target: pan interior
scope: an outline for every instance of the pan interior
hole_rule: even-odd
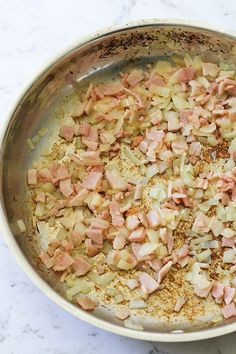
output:
[[[26,183],[26,171],[31,165],[33,161],[39,157],[52,142],[62,119],[70,113],[79,93],[84,91],[91,81],[96,82],[112,79],[118,75],[120,71],[135,66],[143,66],[161,59],[169,59],[173,56],[183,56],[184,52],[193,55],[201,54],[203,60],[217,63],[221,61],[231,64],[235,64],[236,42],[233,38],[216,32],[182,25],[150,25],[128,28],[100,36],[71,50],[48,68],[43,74],[38,77],[20,101],[9,123],[1,149],[1,199],[6,217],[13,235],[17,242],[22,252],[35,270],[54,290],[64,296],[65,290],[54,272],[46,270],[38,260],[39,248],[39,240],[32,226]],[[174,330],[180,330],[191,332],[207,328],[217,308],[212,305],[207,313],[189,321],[180,316],[169,322],[165,319],[135,318],[136,322],[142,322],[146,331],[168,333]],[[114,318],[108,308],[98,308],[92,315],[119,326],[123,326],[122,322]],[[33,151],[29,151],[26,143],[27,139],[34,137],[43,128],[47,128],[47,132],[42,138]],[[27,232],[23,234],[19,232],[16,221],[23,218],[27,227]],[[75,315],[80,315],[75,305]],[[223,326],[225,321],[216,325]],[[231,320],[226,323],[234,322]]]

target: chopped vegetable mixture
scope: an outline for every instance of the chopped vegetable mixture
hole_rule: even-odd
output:
[[[167,318],[178,312],[189,318],[201,312],[208,298],[216,304],[225,320],[236,315],[235,297],[236,283],[236,126],[236,87],[235,72],[224,65],[203,62],[199,56],[192,58],[187,54],[184,59],[176,59],[149,64],[145,69],[136,68],[128,72],[122,72],[118,80],[97,84],[91,83],[86,92],[78,101],[69,119],[61,124],[58,137],[54,143],[46,160],[38,161],[28,172],[28,184],[31,191],[33,210],[33,222],[39,233],[45,232],[50,235],[47,247],[41,251],[40,257],[45,267],[61,274],[61,281],[67,285],[67,298],[76,303],[85,310],[92,311],[99,305],[99,298],[93,294],[100,294],[102,304],[112,304],[116,316],[132,329],[137,327],[129,317],[133,310],[153,315],[158,307]],[[19,226],[25,232],[25,224],[20,219]],[[166,308],[160,301],[165,298]]]

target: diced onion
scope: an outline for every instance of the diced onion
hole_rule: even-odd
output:
[[[229,249],[225,251],[223,255],[223,262],[226,263],[232,263],[234,261],[236,253],[236,250],[234,249]]]
[[[147,307],[147,304],[142,300],[131,300],[130,303],[130,309],[142,309]]]
[[[22,219],[18,219],[17,222],[17,226],[18,224],[19,229],[21,232],[25,232],[26,230],[26,226],[23,220]]]
[[[142,257],[143,257],[152,253],[157,249],[158,245],[154,243],[144,243],[140,248],[138,251],[139,256]]]

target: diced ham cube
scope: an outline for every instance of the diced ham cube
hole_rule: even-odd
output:
[[[61,192],[64,196],[68,198],[74,191],[72,187],[71,180],[71,178],[66,178],[68,179],[61,180],[59,183],[59,188]]]
[[[82,122],[79,128],[79,134],[83,136],[88,136],[90,129],[90,124],[86,122]]]
[[[90,227],[90,228],[87,229],[86,233],[88,237],[89,238],[94,242],[99,245],[103,244],[103,233],[101,229],[94,229]]]
[[[67,252],[63,252],[61,253],[55,257],[54,261],[54,265],[53,270],[56,271],[63,271],[67,269],[69,267],[75,262],[74,258],[72,258]]]
[[[89,191],[87,189],[83,188],[80,190],[79,190],[78,194],[76,196],[69,200],[68,205],[68,206],[72,207],[75,206],[79,206],[83,205],[85,200],[89,193]]]
[[[219,299],[223,298],[224,294],[224,286],[223,284],[218,282],[214,282],[212,289],[212,295],[215,299]]]
[[[120,211],[120,208],[118,203],[114,201],[112,201],[111,203],[110,201],[109,207],[110,213],[112,217],[112,222],[113,226],[118,227],[122,227],[124,224],[124,219]]]
[[[160,288],[160,286],[155,279],[151,277],[148,273],[144,272],[143,272],[139,275],[139,279],[141,284],[141,288],[144,293],[149,295]]]
[[[156,209],[151,209],[151,211],[150,209],[146,215],[146,219],[148,224],[150,228],[154,228],[154,229],[158,227],[161,223],[161,219],[159,214],[158,213]]]
[[[91,268],[92,267],[91,264],[86,261],[80,256],[76,256],[75,260],[72,266],[72,267],[75,271],[75,275],[77,276],[81,276],[87,274]]]
[[[85,250],[86,254],[90,257],[93,257],[98,254],[99,250],[97,247],[92,244],[92,240],[90,239],[86,239],[84,245],[85,243]]]
[[[61,125],[60,129],[59,136],[64,139],[68,142],[72,142],[74,137],[74,131],[73,127],[71,127],[65,124]]]
[[[222,312],[225,319],[228,319],[236,316],[236,307],[234,303],[233,302],[228,305],[227,305],[222,308]]]
[[[54,259],[50,257],[46,251],[41,251],[40,256],[40,258],[43,263],[47,269],[49,269],[53,267],[54,263]]]
[[[235,294],[235,289],[229,286],[225,286],[224,293],[224,300],[226,305],[228,305],[233,301]]]
[[[175,75],[177,78],[178,82],[184,83],[188,83],[189,81],[193,80],[195,73],[195,69],[190,67],[186,67],[179,69],[175,74]]]

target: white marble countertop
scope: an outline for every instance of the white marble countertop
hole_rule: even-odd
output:
[[[49,59],[56,53],[81,36],[105,26],[124,23],[130,20],[145,18],[165,17],[200,20],[236,31],[236,2],[232,0],[99,0],[7,0],[0,0],[0,37],[1,41],[0,54],[0,118],[4,119],[21,86]],[[53,303],[33,285],[16,263],[1,237],[0,242],[0,281],[1,285],[0,298],[0,354],[81,354],[106,354],[110,353],[149,354],[236,354],[236,333],[219,338],[196,343],[174,344],[143,342],[122,337],[104,332],[77,319],[70,315]]]

